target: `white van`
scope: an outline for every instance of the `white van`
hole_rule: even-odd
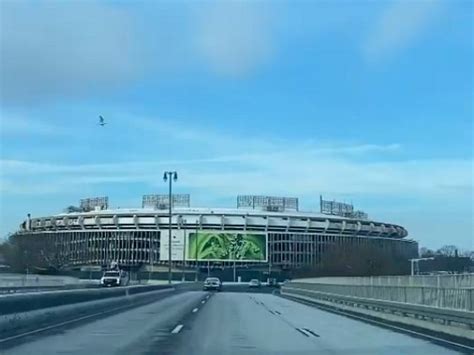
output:
[[[105,271],[101,279],[100,280],[100,285],[106,287],[120,286],[124,286],[128,285],[129,281],[129,277],[127,272],[120,270],[107,270],[109,271]]]

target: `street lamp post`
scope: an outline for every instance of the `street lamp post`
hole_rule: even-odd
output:
[[[184,240],[183,250],[182,269],[182,282],[185,282],[185,277],[186,259],[186,229],[183,230]],[[184,225],[185,227],[187,223],[186,219],[185,218],[182,222],[181,227]]]
[[[172,230],[172,182],[174,181],[176,182],[178,178],[177,171],[165,171],[162,179],[166,182],[169,181],[169,202],[168,200],[169,206],[169,230],[168,243],[169,243],[168,250],[168,283],[171,284],[172,282],[172,249],[171,251],[172,245],[172,236],[171,238]]]
[[[198,280],[199,269],[198,256],[198,220],[196,220],[195,240],[195,269],[196,267],[195,274],[195,282],[199,281]]]

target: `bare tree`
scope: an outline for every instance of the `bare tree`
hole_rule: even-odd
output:
[[[0,251],[13,271],[20,272],[25,272],[27,269],[31,271],[41,271],[57,272],[69,265],[69,256],[67,251],[56,236],[44,236],[38,237],[29,235],[13,234],[8,240],[1,245]]]
[[[436,252],[437,255],[449,256],[452,257],[457,256],[457,252],[458,248],[454,245],[445,245],[438,249]]]
[[[421,257],[431,257],[435,256],[435,252],[432,250],[425,247],[421,247],[419,251],[420,258]]]
[[[306,267],[295,273],[295,277],[332,276],[360,276],[383,275],[397,275],[409,273],[409,267],[408,256],[391,250],[386,249],[376,245],[355,245],[348,247],[337,245],[332,245],[327,248],[322,255],[320,262],[315,267]]]

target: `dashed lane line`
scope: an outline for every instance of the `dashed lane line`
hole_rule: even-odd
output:
[[[183,325],[181,324],[177,325],[171,332],[172,334],[176,334],[180,332],[183,327]]]
[[[307,337],[311,337],[310,336],[306,331],[301,328],[295,328],[296,330],[302,334]]]
[[[302,329],[316,337],[320,337],[320,335],[319,335],[312,330],[307,328],[302,328]]]

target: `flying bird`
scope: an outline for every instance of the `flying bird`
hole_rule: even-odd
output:
[[[98,125],[102,126],[102,127],[106,125],[107,123],[105,121],[104,117],[100,115],[99,116],[99,121]]]

